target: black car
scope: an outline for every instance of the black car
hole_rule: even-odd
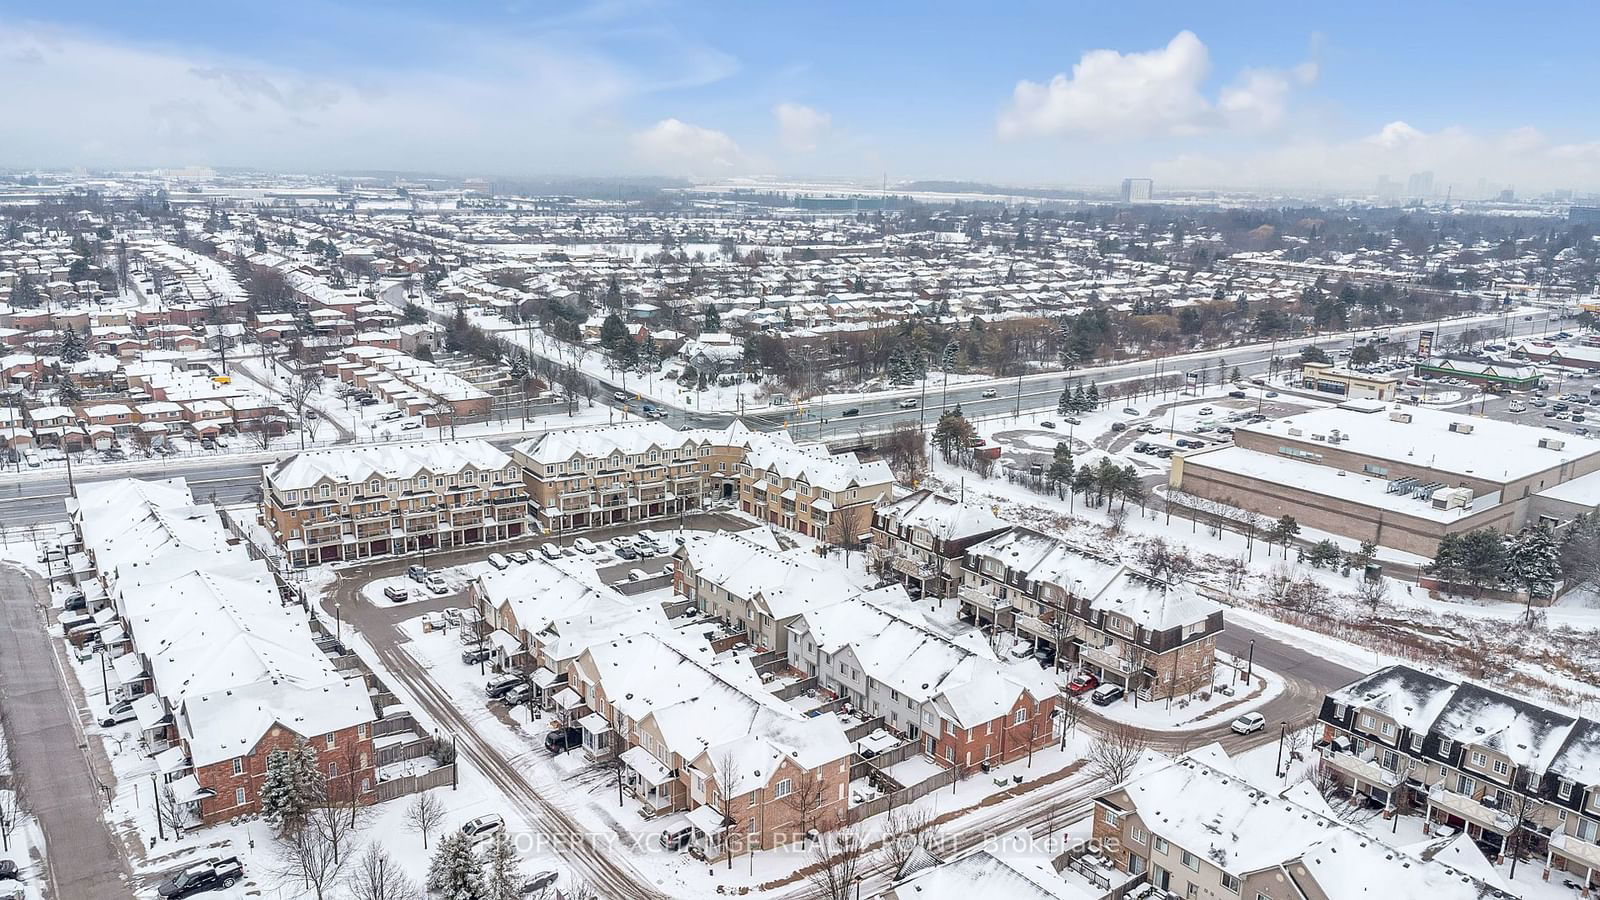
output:
[[[1241,390],[1229,391],[1228,395],[1230,398],[1241,399],[1247,398],[1247,394]]]
[[[243,866],[236,857],[210,859],[205,862],[192,865],[163,882],[158,888],[158,895],[163,898],[181,898],[208,891],[230,888],[243,876]]]
[[[622,545],[615,548],[615,554],[620,558],[626,560],[633,560],[639,558],[639,553],[630,546],[626,545]]]
[[[544,742],[546,750],[558,754],[581,746],[582,740],[582,729],[577,727],[570,727],[554,730],[547,734]]]
[[[855,407],[844,410],[841,414],[841,416],[848,417],[856,416],[860,414],[860,409]]]

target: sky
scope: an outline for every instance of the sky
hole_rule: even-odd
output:
[[[1439,188],[1469,197],[1500,188],[1600,190],[1600,57],[1585,38],[1600,26],[1600,5],[1555,0],[1525,7],[1476,2],[1198,3],[742,2],[563,0],[206,3],[85,0],[69,4],[0,3],[0,167],[246,167],[303,172],[396,170],[465,175],[664,175],[718,179],[748,176],[973,180],[1005,185],[1108,186],[1130,176],[1153,177],[1158,188],[1371,190],[1379,177],[1431,171]]]

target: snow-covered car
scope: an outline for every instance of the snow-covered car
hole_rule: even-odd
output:
[[[508,569],[511,564],[507,557],[499,553],[491,553],[487,558],[487,562],[492,566],[498,570],[503,570]]]
[[[516,550],[512,550],[505,554],[509,560],[520,565],[528,563],[532,558],[530,554],[524,551]]]
[[[1231,723],[1231,730],[1242,735],[1250,734],[1261,730],[1265,727],[1266,721],[1263,715],[1257,712],[1251,712],[1240,716]]]
[[[546,542],[541,545],[540,550],[541,554],[546,558],[552,560],[558,559],[562,556],[560,547],[551,542]]]
[[[475,843],[490,839],[496,833],[505,829],[504,819],[499,814],[491,814],[472,819],[461,827],[461,833]]]
[[[642,570],[637,568],[633,569],[630,569],[627,575],[627,580],[631,582],[636,582],[644,580],[649,576]]]
[[[1067,691],[1072,694],[1080,694],[1091,690],[1098,686],[1098,679],[1090,672],[1079,672],[1067,683]]]

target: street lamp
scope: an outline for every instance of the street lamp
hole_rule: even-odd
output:
[[[336,643],[341,644],[340,648],[342,652],[342,625],[341,602],[337,598],[334,602],[334,607],[336,619]]]
[[[1275,776],[1280,778],[1284,777],[1282,762],[1282,756],[1286,735],[1286,721],[1280,721],[1280,738],[1277,751],[1277,762],[1275,765]]]

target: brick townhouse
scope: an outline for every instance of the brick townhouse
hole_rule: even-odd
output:
[[[947,597],[953,594],[962,581],[961,565],[967,550],[983,540],[1007,530],[1012,526],[988,509],[924,489],[897,500],[880,505],[872,513],[871,561],[888,576],[904,582],[915,596]]]

